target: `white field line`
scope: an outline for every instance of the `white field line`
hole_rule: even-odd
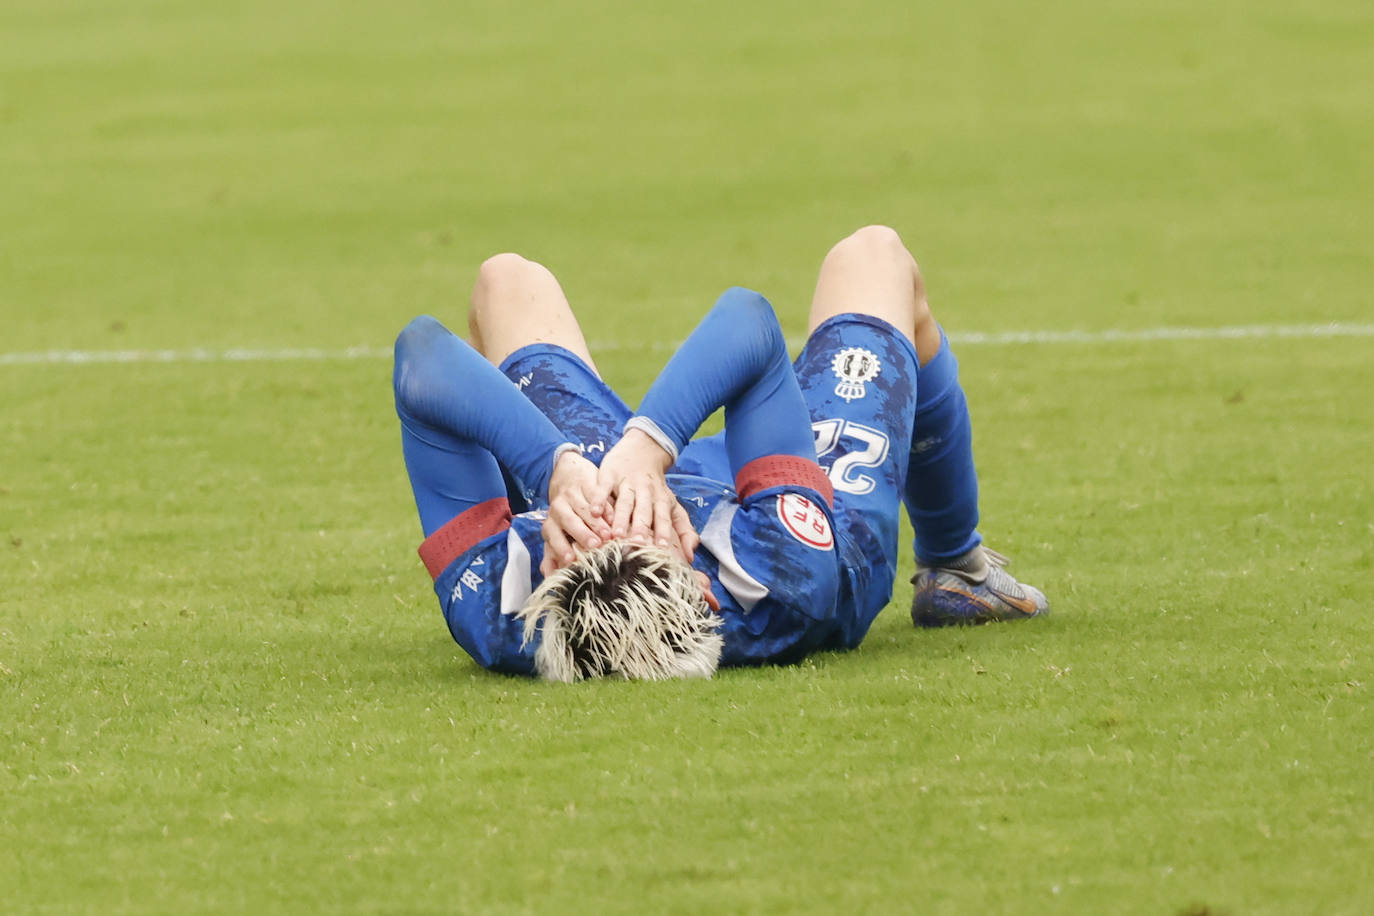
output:
[[[57,350],[9,353],[0,353],[0,366],[9,365],[143,363],[214,363],[229,362],[376,359],[392,355],[391,347],[351,347],[345,349],[295,348],[272,349],[262,348],[213,349],[199,348],[176,350]]]
[[[950,341],[959,346],[981,345],[1002,346],[1040,344],[1102,344],[1181,340],[1192,341],[1374,337],[1374,323],[1336,323],[1289,325],[1255,325],[1212,327],[1164,327],[1133,329],[1109,329],[1094,331],[1067,331],[950,332]],[[0,366],[117,364],[122,363],[209,363],[279,361],[328,361],[390,358],[393,348],[360,346],[341,349],[301,348],[263,348],[151,350],[58,350],[0,353]],[[678,342],[632,343],[620,341],[592,341],[590,347],[594,353],[635,350],[668,351],[677,348]],[[805,341],[791,338],[788,344],[797,349]]]

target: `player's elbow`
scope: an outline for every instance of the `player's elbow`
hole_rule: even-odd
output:
[[[827,564],[812,570],[806,580],[800,584],[800,590],[804,598],[805,606],[813,610],[816,618],[821,621],[829,621],[835,619],[838,608],[839,586],[839,575],[837,565]]]
[[[787,611],[789,636],[774,646],[777,655],[774,661],[785,663],[795,661],[821,648],[835,645],[837,632],[841,629],[840,589],[838,571],[835,564],[816,564],[803,575],[792,580],[774,596]]]
[[[771,589],[771,597],[792,612],[798,621],[799,632],[804,635],[803,643],[807,644],[820,635],[830,631],[837,617],[840,588],[838,565],[821,559],[794,571]]]

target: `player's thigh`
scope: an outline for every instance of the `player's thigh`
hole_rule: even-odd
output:
[[[576,355],[596,374],[595,365],[579,324],[558,279],[543,265],[513,253],[502,253],[489,258],[480,266],[471,299],[469,325],[474,344],[492,362],[499,365],[518,349],[536,343],[556,345]]]
[[[632,413],[627,404],[598,376],[593,367],[578,354],[557,344],[531,343],[518,348],[502,361],[499,368],[563,433],[579,444],[585,457],[599,465],[607,450],[619,440],[625,423]]]

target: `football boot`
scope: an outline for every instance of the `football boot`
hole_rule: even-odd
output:
[[[1048,616],[1049,604],[1044,594],[1036,588],[1020,583],[1005,570],[1009,558],[980,544],[961,557],[945,561],[939,566],[918,565],[918,570],[911,580],[915,587],[911,610],[913,624],[922,627],[980,624],[995,621],[1013,621]]]

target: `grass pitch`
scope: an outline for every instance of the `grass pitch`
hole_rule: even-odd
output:
[[[1031,625],[929,633],[908,626],[904,584],[862,648],[788,668],[724,672],[710,683],[555,687],[481,673],[448,638],[414,550],[419,535],[402,469],[385,359],[98,364],[0,363],[0,886],[6,911],[934,912],[1363,913],[1374,909],[1374,717],[1371,713],[1374,367],[1369,336],[961,346],[983,484],[984,531],[1054,603],[1054,617]],[[0,9],[0,213],[0,352],[383,346],[421,310],[458,325],[477,261],[510,247],[545,261],[563,278],[608,378],[632,400],[720,289],[735,282],[764,290],[797,335],[820,257],[835,238],[868,221],[895,224],[923,263],[935,309],[952,333],[1370,322],[1374,16],[1358,2],[914,5],[867,2],[826,10],[707,3],[669,12],[647,4],[205,4],[15,1]]]

